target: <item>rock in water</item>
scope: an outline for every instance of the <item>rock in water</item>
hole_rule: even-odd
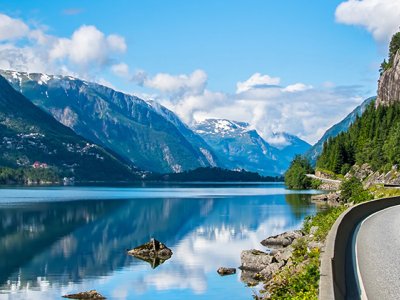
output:
[[[162,243],[152,238],[151,241],[128,251],[128,255],[130,255],[140,259],[147,262],[151,265],[153,269],[163,263],[167,260],[171,258],[172,254],[173,254],[171,250]]]
[[[230,268],[220,267],[217,271],[218,274],[222,276],[228,275],[232,275],[236,273],[236,269],[234,268]]]
[[[63,298],[76,299],[96,299],[100,300],[103,299],[107,299],[95,290],[89,290],[91,291],[82,292],[75,294],[66,295],[62,296]]]
[[[286,247],[290,245],[297,238],[301,237],[302,235],[303,234],[299,231],[290,231],[275,236],[269,237],[261,242],[262,245],[270,248],[279,247]]]

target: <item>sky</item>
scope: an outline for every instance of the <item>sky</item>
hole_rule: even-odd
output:
[[[273,132],[290,132],[314,144],[329,127],[339,121],[365,99],[376,94],[379,66],[387,54],[388,43],[392,34],[398,31],[400,23],[400,0],[247,0],[148,0],[144,1],[128,0],[89,0],[81,1],[5,0],[0,2],[0,68],[23,71],[70,75],[98,82],[124,92],[157,101],[174,111],[188,124],[208,118],[224,118],[247,122],[272,144],[285,144],[285,139]]]

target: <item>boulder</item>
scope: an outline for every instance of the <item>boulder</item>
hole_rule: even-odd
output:
[[[71,294],[62,296],[63,298],[76,299],[96,299],[100,300],[103,299],[107,299],[95,290],[89,290],[91,291],[82,292],[75,294]]]
[[[336,206],[340,204],[340,193],[338,192],[333,192],[326,194],[314,195],[311,197],[311,201],[318,204],[324,204],[332,206]]]
[[[292,243],[295,239],[303,236],[302,232],[300,231],[290,231],[278,235],[269,237],[260,242],[262,243],[261,244],[266,247],[272,248],[281,247],[286,247],[292,244]]]
[[[264,279],[265,280],[267,280],[271,279],[271,278],[275,272],[276,272],[283,266],[282,263],[272,263],[265,268],[259,272],[260,274]]]
[[[293,250],[292,246],[289,246],[287,247],[277,251],[276,252],[273,256],[274,260],[275,261],[280,264],[282,263],[285,264],[289,259],[292,255]]]
[[[248,271],[259,272],[270,264],[273,260],[273,256],[267,253],[257,250],[252,249],[254,250],[246,250],[242,251],[241,256],[241,264],[240,269]]]
[[[162,243],[152,238],[151,241],[135,248],[127,251],[127,254],[147,262],[151,265],[153,269],[163,263],[167,260],[170,259],[173,253],[172,250],[167,247]]]
[[[235,274],[236,272],[236,268],[230,268],[220,267],[217,271],[218,274],[222,276]]]

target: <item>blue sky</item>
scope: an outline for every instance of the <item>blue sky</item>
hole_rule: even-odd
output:
[[[187,122],[208,117],[234,118],[249,122],[267,138],[272,131],[288,131],[313,143],[330,126],[343,117],[365,98],[375,94],[379,64],[386,55],[388,38],[400,25],[399,12],[390,12],[400,7],[397,0],[328,1],[314,0],[276,0],[226,1],[204,0],[200,1],[158,0],[135,1],[129,0],[64,1],[20,0],[0,2],[0,13],[26,24],[30,32],[9,39],[2,38],[0,25],[0,43],[7,44],[0,49],[0,67],[52,73],[66,73],[104,83],[124,91],[155,99],[175,111]],[[79,39],[73,40],[73,34],[85,25],[91,26],[106,37],[113,34],[123,39],[123,44],[99,43],[106,51],[71,53],[71,48],[80,50]],[[11,46],[28,57],[24,63],[1,63],[5,48]],[[301,114],[292,116],[299,121],[293,122],[287,115],[291,105],[298,111],[303,103],[305,108]],[[48,37],[45,45],[39,45],[39,39],[30,37],[35,30]],[[316,98],[314,105],[328,104],[320,113],[306,98]],[[239,94],[237,87],[238,82],[247,83],[248,88]],[[282,93],[283,89],[297,84],[297,88],[289,94]],[[31,65],[31,56],[45,58]],[[63,38],[74,42],[55,46]],[[92,34],[95,30],[85,30],[81,36]],[[236,112],[227,112],[231,106],[237,106]],[[32,48],[33,54],[26,54],[25,48]],[[310,123],[305,122],[304,118],[316,120]],[[49,56],[44,49],[52,48]],[[271,81],[267,78],[280,78]],[[274,90],[277,85],[281,91]]]

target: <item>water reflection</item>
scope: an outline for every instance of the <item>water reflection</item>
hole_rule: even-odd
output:
[[[138,294],[150,299],[160,298],[160,292],[164,298],[171,299],[189,297],[220,298],[230,293],[234,296],[242,295],[246,297],[252,294],[237,280],[240,276],[228,278],[219,278],[215,270],[221,266],[240,266],[240,250],[252,248],[263,249],[259,242],[268,235],[298,227],[305,216],[313,212],[315,207],[308,202],[309,195],[263,194],[258,191],[252,195],[232,196],[199,198],[158,198],[115,200],[95,200],[42,203],[38,202],[0,206],[0,254],[2,258],[0,265],[0,288],[3,295],[11,295],[15,298],[50,299],[66,293],[95,288],[112,299],[135,298]],[[147,242],[152,237],[160,240],[173,250],[174,254],[172,258],[154,270],[146,263],[126,255],[126,250]],[[210,190],[204,194],[213,194]]]

